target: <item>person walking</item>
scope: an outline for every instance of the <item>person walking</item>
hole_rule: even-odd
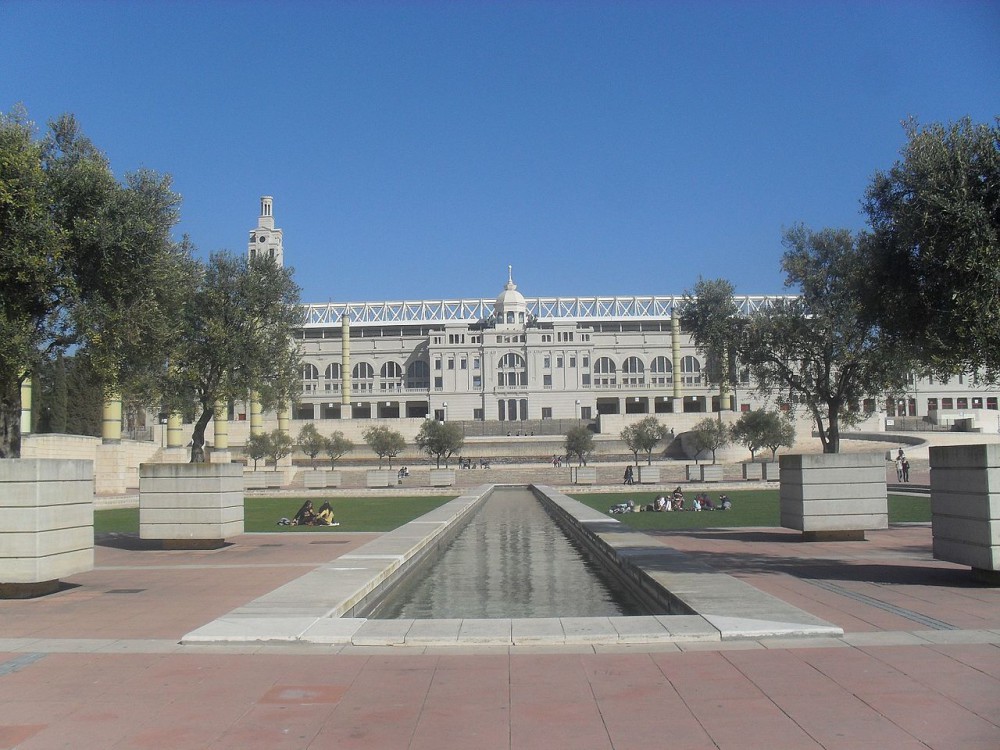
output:
[[[623,484],[632,485],[634,482],[633,468],[630,463],[626,468],[624,473]]]

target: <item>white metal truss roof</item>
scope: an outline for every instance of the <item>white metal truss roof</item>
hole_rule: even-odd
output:
[[[352,325],[418,324],[422,323],[437,324],[448,322],[472,323],[489,317],[494,312],[495,298],[478,299],[310,304],[304,306],[306,315],[305,328],[339,325],[345,313]],[[684,302],[684,296],[670,296],[556,297],[525,298],[528,313],[541,321],[556,321],[575,322],[624,320],[647,321],[670,319],[675,307]],[[778,301],[794,298],[786,295],[761,295],[757,296],[737,296],[735,300],[742,314],[748,314],[768,307]]]

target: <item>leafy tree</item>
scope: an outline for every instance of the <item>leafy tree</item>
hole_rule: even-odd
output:
[[[777,412],[760,409],[754,409],[743,414],[732,426],[733,440],[744,446],[750,451],[750,460],[754,462],[757,458],[756,453],[767,444],[768,437],[778,430],[781,418]]]
[[[974,123],[967,117],[954,123],[920,127],[914,119],[904,125],[908,141],[895,165],[886,172],[877,172],[865,194],[864,205],[871,228],[870,242],[865,243],[867,274],[865,304],[880,327],[901,348],[913,344],[930,370],[942,374],[976,371],[995,383],[1000,377],[1000,117],[991,125]]]
[[[257,468],[257,462],[269,455],[271,449],[269,436],[265,433],[256,433],[250,435],[247,439],[244,450],[247,456],[254,461],[254,472]]]
[[[730,428],[718,419],[709,417],[698,422],[691,431],[691,438],[695,453],[695,459],[697,464],[698,456],[706,449],[712,453],[712,463],[716,464],[716,451],[730,444],[732,440],[732,436]]]
[[[287,456],[292,452],[294,445],[292,438],[287,434],[281,430],[275,428],[268,436],[267,444],[268,448],[267,454],[272,460],[276,468],[279,461]]]
[[[767,436],[766,441],[762,446],[771,450],[773,462],[775,459],[777,449],[782,446],[791,448],[794,444],[796,435],[795,427],[789,414],[789,417],[782,417],[777,425],[778,429]]]
[[[443,457],[447,468],[449,458],[463,447],[464,439],[464,434],[460,425],[453,422],[440,422],[428,419],[424,421],[415,440],[417,447],[436,459],[436,464],[439,469]]]
[[[301,450],[310,457],[312,467],[315,469],[315,459],[317,455],[325,450],[327,439],[319,433],[317,429],[313,423],[309,422],[302,427],[297,437],[297,442]]]
[[[183,306],[182,325],[162,383],[166,404],[173,410],[182,411],[194,404],[198,407],[192,437],[192,461],[198,460],[203,450],[205,430],[213,415],[215,402],[246,398],[252,391],[266,410],[289,401],[300,387],[298,355],[291,343],[292,328],[301,322],[302,311],[299,305],[299,289],[293,280],[291,269],[279,267],[272,258],[261,257],[250,260],[224,252],[216,252],[203,264]]]
[[[400,433],[385,426],[372,426],[363,433],[364,440],[379,458],[379,468],[381,468],[383,458],[389,458],[389,468],[392,469],[392,459],[405,449],[405,440]]]
[[[580,466],[586,465],[589,455],[593,452],[594,444],[593,434],[585,425],[577,425],[569,429],[565,436],[565,450],[568,456],[576,456]]]
[[[799,288],[800,296],[776,302],[745,317],[733,316],[726,319],[726,346],[750,372],[759,395],[779,395],[805,407],[814,421],[825,453],[839,452],[841,426],[857,423],[863,416],[856,407],[867,397],[876,398],[903,388],[910,363],[907,357],[879,335],[879,331],[867,319],[858,301],[858,290],[863,287],[867,269],[854,237],[846,230],[823,229],[817,233],[799,225],[785,232],[782,266],[786,276],[786,286]],[[699,281],[693,295],[688,293],[682,307],[682,321],[701,351],[715,342],[719,325],[703,331],[704,322],[714,314],[733,315],[722,294],[699,294],[707,282]]]
[[[349,439],[345,437],[341,431],[336,431],[325,441],[324,450],[330,458],[332,468],[338,459],[350,452],[354,449],[354,443]]]
[[[633,454],[637,466],[639,452],[645,452],[647,457],[647,464],[651,466],[651,455],[657,444],[666,438],[669,432],[665,426],[660,423],[656,417],[648,416],[622,430],[621,437]]]
[[[93,376],[107,390],[121,395],[147,393],[171,341],[176,307],[172,304],[185,289],[181,281],[187,260],[186,249],[172,241],[169,233],[178,220],[179,197],[170,190],[170,179],[145,170],[127,176],[123,185],[116,180],[104,155],[81,133],[74,117],[66,115],[51,123],[44,139],[36,140],[34,127],[22,109],[0,116],[0,459],[20,455],[20,383],[60,352],[73,348],[78,357],[88,360]]]

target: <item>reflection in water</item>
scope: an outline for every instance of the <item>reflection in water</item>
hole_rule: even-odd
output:
[[[602,575],[599,567],[566,537],[528,489],[498,488],[438,559],[417,571],[411,580],[394,592],[369,616],[382,619],[433,618],[575,617],[650,614],[648,610],[636,601],[618,584]]]

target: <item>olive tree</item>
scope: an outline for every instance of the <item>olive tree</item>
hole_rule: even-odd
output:
[[[268,256],[249,259],[226,252],[216,252],[202,265],[183,305],[182,323],[161,381],[165,404],[179,413],[196,406],[192,440],[192,461],[200,460],[206,428],[212,418],[216,401],[246,399],[252,393],[265,410],[289,402],[300,390],[299,357],[292,343],[292,329],[301,322],[303,313],[299,305],[299,289],[292,278],[292,269],[280,267]]]
[[[712,463],[716,464],[716,451],[732,443],[732,435],[729,427],[719,420],[709,417],[695,424],[690,433],[690,438],[694,449],[696,464],[700,454],[704,451],[710,451],[712,455]]]
[[[339,431],[335,431],[324,443],[324,451],[329,456],[332,468],[336,461],[354,449],[354,443],[349,439],[344,436],[343,432]]]
[[[276,468],[280,460],[288,456],[292,452],[294,445],[292,438],[286,433],[280,429],[276,429],[267,435],[267,443],[268,449],[267,454],[272,460]]]
[[[61,352],[72,351],[77,362],[84,362],[103,391],[122,397],[149,398],[175,335],[178,304],[190,277],[191,263],[187,245],[173,242],[170,233],[178,221],[180,198],[171,190],[170,179],[147,170],[131,173],[120,183],[112,173],[107,158],[84,136],[72,115],[59,116],[41,139],[23,109],[0,115],[0,459],[20,456],[20,385]]]
[[[385,426],[373,426],[364,431],[363,438],[379,459],[379,468],[381,469],[383,458],[388,458],[389,468],[392,469],[392,459],[405,449],[406,444],[404,438],[400,433]]]
[[[447,468],[448,459],[455,453],[461,450],[464,443],[464,434],[460,425],[453,422],[440,422],[428,419],[424,421],[415,440],[417,447],[432,457],[436,459],[436,465],[439,469],[443,457]]]
[[[315,470],[315,457],[324,451],[327,441],[325,437],[319,433],[314,424],[310,422],[303,425],[297,437],[297,442],[301,450],[310,458],[311,465]]]
[[[247,457],[254,461],[254,466],[253,470],[257,471],[257,462],[269,455],[271,449],[269,436],[265,433],[255,433],[248,436],[244,448]]]
[[[577,456],[580,466],[586,465],[589,455],[593,452],[594,444],[593,433],[584,425],[577,425],[569,429],[566,434],[564,443],[566,454],[572,456]]]
[[[733,439],[746,447],[751,453],[751,461],[756,460],[755,452],[763,448],[769,448],[773,445],[772,456],[779,446],[784,445],[791,446],[794,440],[795,431],[790,419],[784,417],[777,411],[759,409],[745,412],[731,427]]]
[[[865,398],[879,398],[902,389],[912,364],[904,352],[893,346],[868,319],[857,297],[865,282],[866,265],[857,240],[848,230],[826,229],[815,232],[800,225],[786,231],[783,240],[786,250],[781,261],[788,287],[797,288],[798,296],[778,300],[745,316],[734,313],[732,286],[727,281],[699,282],[692,293],[686,293],[681,310],[682,323],[702,352],[721,341],[750,374],[760,395],[780,397],[805,408],[814,421],[824,452],[839,453],[841,428],[865,418],[859,407]]]
[[[1000,117],[991,124],[977,124],[966,118],[953,123],[921,126],[913,119],[905,124],[907,140],[899,159],[889,170],[876,172],[862,202],[872,228],[865,249],[865,305],[873,320],[898,349],[915,348],[922,365],[936,373],[974,372],[995,383],[1000,377]]]
[[[668,429],[654,416],[648,416],[639,421],[628,426],[619,435],[633,454],[636,466],[638,463],[638,453],[645,452],[647,459],[647,464],[651,466],[651,458],[652,452],[659,443],[666,438],[669,433]]]

